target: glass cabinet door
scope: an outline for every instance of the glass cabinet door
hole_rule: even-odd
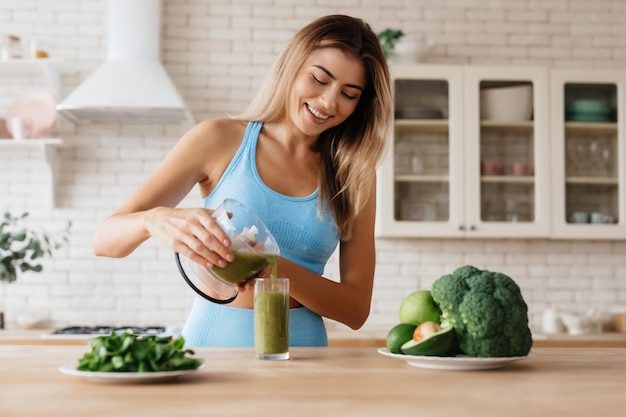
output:
[[[467,213],[465,226],[469,232],[479,236],[508,237],[547,237],[550,232],[547,165],[549,146],[547,141],[548,123],[547,68],[533,68],[467,67],[466,72],[466,88],[467,134],[465,140],[466,186],[466,199]]]
[[[463,123],[462,112],[462,69],[453,67],[421,66],[392,66],[394,98],[394,127],[388,150],[379,170],[377,236],[453,236],[462,233],[457,226],[462,220],[463,208],[461,132]]]
[[[555,185],[554,233],[557,237],[604,238],[624,238],[624,198],[623,181],[624,176],[623,135],[623,107],[624,99],[623,86],[624,76],[618,72],[604,71],[583,72],[579,71],[554,70],[552,96],[553,100],[555,135]]]

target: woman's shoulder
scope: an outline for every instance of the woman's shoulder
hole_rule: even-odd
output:
[[[248,122],[246,121],[228,118],[216,118],[206,120],[199,123],[190,130],[189,133],[197,137],[202,137],[207,140],[215,139],[216,140],[220,140],[239,137],[243,139]]]
[[[224,118],[218,119],[211,119],[200,122],[187,131],[182,138],[180,142],[183,147],[194,149],[200,152],[209,152],[213,153],[228,150],[231,146],[235,147],[239,147],[245,134],[247,123],[246,121]]]

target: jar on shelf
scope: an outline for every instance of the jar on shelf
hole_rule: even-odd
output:
[[[21,38],[18,36],[9,34],[3,36],[1,41],[0,50],[0,59],[4,60],[19,59],[23,58],[23,50]]]

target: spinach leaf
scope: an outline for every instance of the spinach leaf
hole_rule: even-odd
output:
[[[202,360],[190,356],[195,354],[193,350],[184,348],[184,337],[179,337],[150,335],[137,337],[130,329],[122,333],[117,334],[112,331],[109,335],[95,337],[89,341],[90,351],[86,353],[79,359],[78,370],[98,372],[157,372],[196,369],[202,364]]]

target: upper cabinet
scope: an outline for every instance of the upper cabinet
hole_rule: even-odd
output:
[[[464,223],[463,144],[464,135],[463,72],[461,67],[435,66],[394,66],[392,70],[395,107],[394,135],[379,169],[377,205],[377,235],[386,237],[403,236],[457,236],[464,233],[458,227]]]
[[[377,237],[547,237],[550,233],[550,218],[548,160],[548,71],[544,68],[479,67],[414,65],[392,67],[395,108],[393,138],[379,171]]]
[[[626,79],[625,71],[597,70],[576,70],[554,69],[551,73],[551,110],[553,169],[553,236],[560,238],[610,239],[625,239],[626,199],[624,185],[626,180],[625,159],[626,98],[624,90]]]

